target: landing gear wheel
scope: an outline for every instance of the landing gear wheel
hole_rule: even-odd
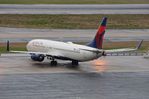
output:
[[[78,66],[78,61],[72,61],[72,65],[74,66]]]
[[[53,66],[57,66],[57,61],[51,61],[51,65]]]

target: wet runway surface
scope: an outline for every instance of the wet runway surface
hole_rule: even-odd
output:
[[[3,54],[0,57],[0,99],[27,99],[25,98],[34,99],[45,99],[49,98],[60,99],[113,99],[148,99],[149,97],[148,92],[149,94],[149,60],[145,59],[141,56],[115,56],[103,57],[97,60],[81,63],[78,68],[73,68],[69,67],[71,62],[67,61],[58,61],[59,63],[57,67],[50,67],[48,59],[41,63],[36,62],[32,62],[29,58],[29,56],[17,54],[14,57],[14,54],[10,55]]]
[[[79,74],[73,73],[60,73],[58,74],[22,74],[16,75],[18,74],[8,75],[0,75],[0,80],[1,78],[0,85],[0,95],[1,99],[53,99],[148,99],[149,97],[148,92],[149,94],[149,87],[148,89],[149,83],[149,73],[106,73],[102,74],[92,73]]]
[[[27,42],[32,39],[42,38],[46,39],[57,40],[64,41],[81,42],[87,42],[94,38],[95,35],[97,30],[95,29],[37,29],[19,28],[14,28],[0,27],[0,42],[6,42],[6,40],[10,40],[12,42]],[[112,29],[107,29],[106,33],[105,34],[105,39],[111,41],[131,41],[142,40],[149,41],[149,29],[118,29],[120,30]]]
[[[0,74],[11,74],[29,73],[55,73],[59,72],[64,73],[75,73],[90,72],[106,72],[135,72],[140,71],[144,72],[145,71],[149,71],[149,60],[144,58],[142,57],[144,56],[110,56],[102,57],[97,60],[92,61],[88,62],[81,62],[78,68],[71,68],[71,61],[64,61],[58,60],[58,66],[56,67],[51,67],[50,64],[50,60],[46,59],[42,62],[36,62],[31,60],[29,55],[21,54],[2,54],[0,57]]]
[[[70,5],[64,4],[58,4],[60,5],[52,4],[33,4],[29,5],[25,4],[26,5],[16,4],[1,4],[0,7],[0,14],[149,14],[149,4],[110,4],[112,5],[108,4],[90,4],[92,5],[86,4],[68,4]]]

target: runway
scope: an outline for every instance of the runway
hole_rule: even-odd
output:
[[[149,71],[149,63],[148,59],[144,59],[143,56],[112,56],[102,57],[97,60],[88,62],[84,62],[80,63],[79,68],[74,68],[76,69],[70,68],[69,68],[71,65],[71,61],[64,61],[58,60],[58,67],[56,68],[50,66],[50,61],[46,59],[45,58],[44,62],[36,62],[31,60],[29,55],[23,54],[1,54],[0,59],[0,70],[1,68],[0,74],[13,74],[32,73],[55,73],[59,72],[64,73],[74,73],[93,72],[97,73],[104,72],[132,72]]]
[[[37,29],[19,28],[14,28],[0,27],[0,42],[7,42],[5,41],[10,40],[12,42],[27,42],[33,39],[37,39],[38,38],[43,39],[47,39],[63,41],[81,42],[88,42],[92,39],[93,39],[95,35],[97,30],[95,29]],[[149,29],[119,29],[121,30],[113,29],[107,29],[105,35],[105,40],[112,41],[136,41],[140,40],[149,41]]]
[[[24,99],[28,98],[33,99],[45,99],[49,98],[64,99],[100,99],[98,98],[107,99],[149,99],[149,94],[148,96],[149,91],[148,87],[149,85],[148,80],[149,82],[149,63],[148,59],[145,59],[141,56],[112,56],[103,58],[93,61],[81,63],[78,68],[70,68],[70,61],[63,62],[65,61],[58,61],[59,63],[57,67],[51,67],[46,59],[43,63],[33,62],[29,59],[29,57],[23,54],[16,54],[14,57],[14,54],[3,54],[0,57],[0,99]]]
[[[46,4],[34,4],[26,5],[28,4],[23,5],[19,4],[0,4],[0,14],[149,14],[149,4],[110,4],[94,4],[88,5],[90,4],[68,4],[70,5],[64,4]]]

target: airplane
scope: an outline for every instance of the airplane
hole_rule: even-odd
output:
[[[127,48],[119,49],[107,50],[103,50],[102,47],[104,36],[106,28],[107,21],[107,17],[104,17],[101,23],[93,40],[86,45],[83,45],[75,44],[71,42],[65,42],[57,41],[42,39],[36,39],[29,41],[26,47],[27,49],[27,51],[11,51],[9,52],[18,53],[24,53],[29,54],[31,55],[31,59],[34,61],[42,62],[45,58],[46,57],[51,60],[51,65],[56,66],[57,64],[57,59],[64,60],[68,60],[72,61],[72,65],[78,66],[79,62],[81,62],[93,60],[106,55],[106,53],[124,52],[136,51],[137,50],[140,48],[142,42],[140,42],[138,46],[135,48]]]

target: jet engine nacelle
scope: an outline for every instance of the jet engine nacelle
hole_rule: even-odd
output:
[[[44,55],[40,54],[35,55],[37,54],[32,54],[31,57],[32,60],[42,62],[44,59]]]

